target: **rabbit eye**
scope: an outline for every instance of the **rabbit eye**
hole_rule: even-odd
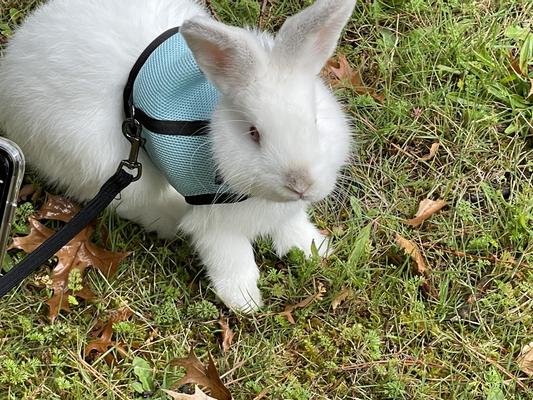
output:
[[[257,143],[259,143],[261,138],[259,132],[255,126],[251,126],[249,132],[250,135],[253,141],[254,141]]]

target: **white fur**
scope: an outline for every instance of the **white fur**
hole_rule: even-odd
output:
[[[172,237],[180,229],[190,235],[218,295],[230,308],[251,310],[261,306],[261,296],[257,286],[258,272],[251,243],[260,236],[271,236],[276,252],[281,256],[295,245],[309,254],[312,241],[326,254],[328,243],[308,219],[306,211],[310,203],[322,199],[333,190],[339,170],[346,161],[350,146],[350,129],[339,104],[315,74],[318,63],[322,66],[333,50],[341,30],[353,8],[354,0],[321,0],[284,24],[282,41],[266,34],[223,25],[208,18],[206,11],[191,0],[51,0],[32,14],[18,30],[10,42],[5,57],[0,62],[0,128],[22,148],[30,165],[50,183],[60,186],[69,195],[81,201],[89,200],[128,154],[130,146],[121,134],[122,110],[122,91],[133,63],[148,44],[164,30],[183,25],[182,31],[202,69],[224,94],[211,120],[215,158],[225,180],[234,190],[251,194],[251,198],[241,203],[210,206],[188,206],[155,168],[145,154],[141,154],[143,177],[126,189],[113,205],[120,216],[134,221],[164,237]],[[252,124],[262,133],[260,145],[252,140],[248,132]],[[294,47],[309,49],[292,59],[286,56]],[[320,21],[326,29],[310,29]],[[332,12],[333,3],[340,11]]]

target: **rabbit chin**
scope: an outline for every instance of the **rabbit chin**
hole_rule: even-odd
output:
[[[278,188],[260,187],[256,186],[249,191],[249,197],[254,197],[277,203],[282,203],[301,202],[310,203],[317,202],[321,200],[327,196],[327,193],[323,195],[316,193],[315,191],[307,193],[302,196],[300,196],[283,187]]]

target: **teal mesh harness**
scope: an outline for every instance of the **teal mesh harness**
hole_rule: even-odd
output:
[[[124,91],[124,108],[127,118],[133,115],[142,127],[142,136],[145,140],[144,148],[152,161],[177,191],[184,196],[187,203],[196,205],[237,202],[245,198],[231,192],[230,188],[219,178],[213,158],[208,124],[219,98],[219,92],[207,79],[198,67],[192,54],[178,28],[174,28],[157,37],[143,52],[133,67]]]

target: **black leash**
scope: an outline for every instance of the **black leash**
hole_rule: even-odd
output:
[[[50,258],[80,232],[103,211],[124,188],[141,177],[141,164],[137,161],[140,148],[143,143],[140,124],[131,116],[123,123],[123,133],[131,144],[129,159],[122,161],[116,173],[104,183],[95,197],[88,203],[67,223],[58,231],[44,242],[23,260],[0,278],[0,299],[17,286],[27,277]],[[127,173],[126,169],[134,171],[134,174]]]

